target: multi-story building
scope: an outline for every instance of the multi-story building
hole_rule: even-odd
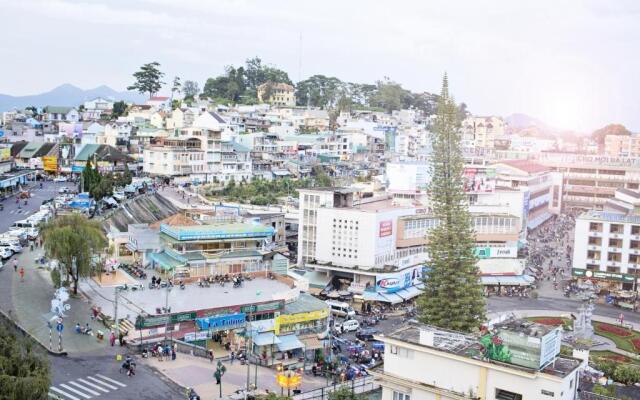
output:
[[[462,124],[462,132],[463,142],[468,146],[479,148],[493,148],[495,139],[503,136],[505,132],[505,124],[502,118],[496,117],[495,116],[483,117],[470,116],[465,119]]]
[[[316,258],[316,248],[318,221],[318,210],[323,207],[350,207],[353,203],[353,191],[348,189],[340,188],[316,188],[312,189],[299,189],[299,217],[298,240],[298,266],[302,267]]]
[[[284,83],[267,82],[257,87],[257,95],[259,102],[268,103],[272,105],[284,107],[293,107],[296,105],[295,88],[291,85]]]
[[[625,157],[640,158],[640,135],[606,135],[604,141],[604,154],[613,157]]]
[[[640,215],[591,210],[576,218],[573,252],[572,275],[580,280],[596,281],[602,287],[614,289],[637,290],[637,281],[640,270]]]
[[[572,400],[576,398],[581,360],[560,355],[561,336],[560,327],[553,328],[521,320],[512,320],[494,326],[492,330],[478,336],[445,330],[421,324],[406,325],[389,334],[375,337],[385,344],[384,365],[371,371],[382,387],[382,400],[454,400],[471,399],[496,400],[551,399]]]

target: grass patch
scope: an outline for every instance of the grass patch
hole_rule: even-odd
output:
[[[600,322],[593,322],[593,326],[595,334],[612,340],[618,348],[635,354],[640,353],[640,332],[634,331],[618,325],[607,324]]]

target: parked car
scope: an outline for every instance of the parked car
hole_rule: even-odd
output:
[[[8,247],[0,246],[0,258],[3,260],[5,260],[9,258],[13,255],[13,253]]]
[[[348,320],[341,324],[340,327],[342,332],[350,332],[357,331],[360,327],[360,325],[358,321],[354,319],[350,320]]]
[[[56,176],[53,180],[53,182],[67,182],[67,180],[68,180],[66,176]]]
[[[361,329],[355,335],[357,339],[364,341],[373,341],[374,339],[374,335],[375,335],[379,332],[375,329]]]
[[[65,186],[59,188],[58,193],[62,194],[66,194],[71,192],[69,188]]]

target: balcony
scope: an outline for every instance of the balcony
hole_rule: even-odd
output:
[[[619,261],[608,260],[606,265],[609,266],[615,267],[619,267],[621,266],[621,262]]]

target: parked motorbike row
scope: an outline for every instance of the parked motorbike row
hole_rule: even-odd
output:
[[[120,268],[133,277],[135,277],[139,279],[146,279],[147,275],[144,269],[136,265],[126,264],[120,264]]]
[[[213,275],[203,278],[198,278],[198,287],[209,287],[213,285],[217,284],[224,288],[225,283],[232,283],[234,288],[241,287],[244,281],[251,281],[252,277],[248,274],[221,274],[217,275]]]

